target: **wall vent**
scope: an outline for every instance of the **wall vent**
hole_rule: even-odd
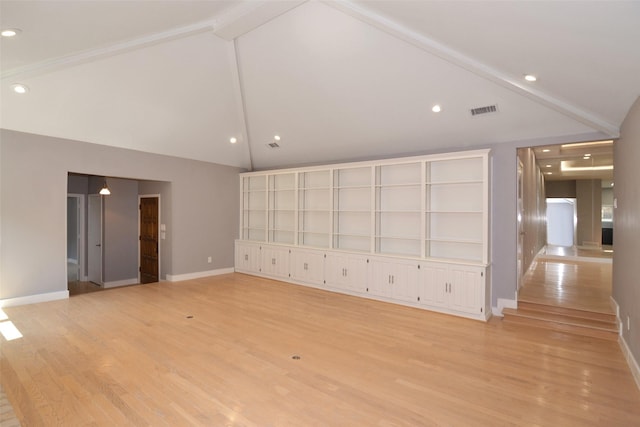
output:
[[[268,143],[267,146],[273,149],[278,148],[280,147],[278,143],[276,142],[270,142],[272,143]]]
[[[498,105],[488,105],[490,106],[486,106],[474,108],[473,107],[470,111],[472,116],[473,116],[490,113],[494,113],[498,111],[497,106]]]

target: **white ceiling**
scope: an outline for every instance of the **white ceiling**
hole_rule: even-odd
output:
[[[0,41],[1,79],[0,126],[4,128],[250,168],[261,168],[411,154],[446,149],[534,139],[559,139],[569,142],[597,136],[614,139],[627,112],[640,93],[640,2],[580,1],[567,2],[303,1],[1,1],[0,27],[22,29],[17,37]],[[496,104],[499,112],[472,118],[468,109]],[[21,96],[10,91],[12,83],[25,83],[31,91]],[[282,137],[277,150],[266,147],[276,133]],[[538,74],[537,83],[524,82],[524,73]],[[442,104],[442,113],[430,112],[435,103]],[[229,144],[229,137],[238,137],[238,144]]]

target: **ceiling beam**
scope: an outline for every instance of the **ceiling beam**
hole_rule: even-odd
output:
[[[494,68],[421,34],[349,0],[322,0],[322,2],[336,9],[410,44],[442,59],[526,97],[607,135],[611,138],[619,138],[619,127],[593,113],[523,83],[521,77],[508,74]]]
[[[237,49],[237,44],[234,39],[230,44],[229,52],[230,60],[230,65],[234,95],[237,113],[240,123],[242,129],[240,131],[242,135],[238,143],[245,145],[247,156],[247,163],[249,172],[253,170],[253,162],[251,149],[249,129],[247,124],[248,120],[246,112],[246,104],[244,92],[244,87],[241,75],[241,72]]]
[[[215,23],[212,19],[180,27],[111,45],[95,49],[88,50],[67,55],[8,70],[2,73],[1,79],[13,78],[17,76],[28,77],[44,74],[61,69],[89,62],[111,56],[146,47],[156,44],[213,30]]]
[[[225,13],[214,18],[179,27],[99,48],[82,51],[8,70],[0,75],[1,80],[19,76],[23,78],[36,76],[123,53],[161,43],[210,31],[222,38],[230,40],[256,28],[305,2],[305,0],[272,1],[268,0],[252,1],[244,0]]]
[[[239,5],[220,17],[216,22],[214,33],[225,40],[233,40],[269,22],[279,16],[293,9],[306,2],[308,0],[288,0],[284,1],[262,0],[259,1],[254,0],[243,2]]]

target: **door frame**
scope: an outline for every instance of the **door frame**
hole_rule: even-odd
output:
[[[78,234],[77,238],[78,240],[77,244],[79,272],[79,280],[86,281],[87,275],[85,264],[86,254],[85,255],[86,237],[86,228],[85,213],[86,209],[85,204],[85,195],[76,193],[68,193],[67,197],[77,198],[78,214]]]
[[[139,268],[138,269],[138,283],[142,282],[141,281],[140,266],[141,255],[140,232],[141,212],[140,207],[142,198],[158,198],[158,225],[159,229],[158,236],[158,282],[162,281],[161,276],[161,259],[162,247],[161,242],[166,231],[163,228],[162,220],[161,215],[161,194],[138,194],[138,207],[139,205],[137,222],[139,239],[138,242],[137,259]]]

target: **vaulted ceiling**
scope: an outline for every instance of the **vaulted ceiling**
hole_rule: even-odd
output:
[[[0,54],[2,78],[0,124],[3,128],[243,167],[249,169],[414,154],[428,151],[539,139],[578,141],[588,137],[617,138],[621,122],[640,91],[640,1],[507,2],[403,1],[47,1],[1,0],[0,26],[21,30],[16,37],[1,39]],[[496,105],[496,112],[472,116],[470,109]],[[27,94],[13,93],[12,86],[18,83],[28,86]],[[526,82],[524,74],[536,74],[537,82]],[[277,134],[279,148],[269,148]],[[441,105],[441,113],[431,112],[435,104]]]

